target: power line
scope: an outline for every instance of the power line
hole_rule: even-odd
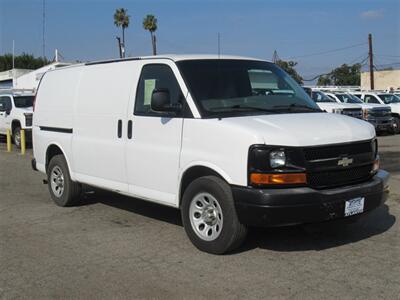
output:
[[[365,58],[358,62],[361,66],[363,66],[367,64],[367,61],[369,57],[367,54],[362,54],[364,55],[359,56],[351,61],[349,64],[349,65],[353,65],[357,63],[353,63],[359,59],[359,58],[363,57]],[[330,71],[330,72],[322,74],[317,75],[314,77],[310,79],[303,79],[303,81],[313,81],[318,78],[322,76],[324,76],[332,74],[332,71]]]
[[[287,59],[294,59],[308,57],[322,55],[345,50],[352,48],[358,47],[364,45],[368,44],[364,42],[365,43],[361,43],[353,45],[340,48],[330,50],[326,51],[313,53],[304,55],[290,57]]]
[[[389,55],[379,54],[375,54],[375,56],[390,57],[396,58],[400,57],[400,55]]]

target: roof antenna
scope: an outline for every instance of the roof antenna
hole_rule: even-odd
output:
[[[220,32],[218,32],[218,58],[220,58],[220,53],[221,55],[220,51],[221,53],[220,44]]]

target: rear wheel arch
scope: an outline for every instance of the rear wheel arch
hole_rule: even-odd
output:
[[[17,127],[21,128],[21,122],[19,120],[15,119],[14,119],[11,124],[11,132],[13,133],[14,131]]]
[[[45,156],[45,167],[46,173],[51,160],[54,156],[59,155],[63,155],[66,161],[68,169],[70,173],[72,179],[74,180],[74,176],[72,172],[70,163],[69,159],[65,153],[65,152],[62,147],[58,144],[54,143],[51,143],[47,148]]]

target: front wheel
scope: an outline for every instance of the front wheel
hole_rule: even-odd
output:
[[[205,176],[195,180],[188,186],[183,195],[181,211],[183,224],[188,237],[195,246],[202,251],[215,254],[222,254],[233,250],[241,245],[245,238],[247,233],[247,228],[239,222],[234,204],[232,193],[228,184],[221,179],[215,176]]]
[[[395,117],[394,119],[394,123],[395,125],[393,131],[394,134],[399,134],[400,132],[400,117]]]
[[[19,127],[15,127],[12,134],[13,141],[16,147],[19,149],[21,148],[21,128]]]

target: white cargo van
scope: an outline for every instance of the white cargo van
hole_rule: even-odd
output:
[[[43,78],[38,90],[34,118],[34,153],[33,168],[47,174],[49,191],[54,202],[61,206],[73,205],[79,199],[81,184],[87,184],[180,209],[185,230],[195,246],[204,251],[220,254],[237,248],[245,238],[247,226],[279,226],[324,221],[360,215],[377,207],[386,199],[388,173],[379,169],[379,161],[374,126],[363,121],[338,114],[324,113],[293,79],[277,66],[261,60],[237,57],[193,56],[159,56],[87,63],[47,72]]]

